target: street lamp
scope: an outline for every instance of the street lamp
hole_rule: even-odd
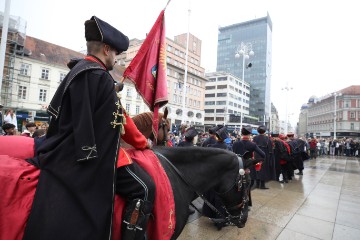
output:
[[[242,57],[242,81],[246,81],[244,80],[245,64],[245,60],[251,58],[249,57],[254,55],[254,51],[252,49],[252,45],[251,43],[247,43],[241,42],[237,49],[235,53],[235,58],[240,58],[241,55]],[[241,110],[240,115],[241,122],[240,129],[242,128],[243,113]],[[252,66],[252,64],[250,63],[248,64],[247,64],[246,68],[251,68]]]
[[[243,62],[242,67],[242,80],[244,81],[245,62],[245,60],[251,58],[249,57],[254,55],[254,51],[252,49],[252,45],[251,43],[247,43],[241,42],[241,43],[237,48],[235,55],[235,58],[240,58],[241,55],[242,57]],[[247,68],[252,67],[252,64],[250,63],[245,67]]]
[[[286,114],[285,118],[286,116],[285,122],[286,120],[285,130],[285,134],[289,133],[288,132],[288,92],[294,88],[288,86],[288,82],[285,87],[280,90],[282,90],[286,91]]]
[[[336,111],[337,111],[336,107],[337,109],[336,98],[337,96],[341,96],[343,94],[336,92],[332,93],[332,94],[334,97],[334,141],[336,138],[336,124],[337,116]]]

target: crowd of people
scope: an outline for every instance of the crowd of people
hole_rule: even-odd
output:
[[[291,182],[295,175],[303,176],[304,162],[306,160],[316,159],[319,156],[325,155],[355,157],[359,157],[359,142],[350,138],[337,139],[309,138],[296,138],[293,133],[283,134],[274,133],[268,134],[265,126],[259,126],[257,129],[258,135],[252,135],[253,130],[251,126],[245,126],[239,131],[228,132],[225,126],[218,125],[211,128],[205,133],[198,133],[193,126],[186,130],[182,128],[183,138],[182,138],[170,132],[168,136],[171,146],[185,146],[212,147],[224,149],[239,154],[245,158],[251,158],[256,164],[248,170],[251,177],[251,189],[259,189],[264,190],[269,189],[265,183],[269,181],[276,181],[282,184]],[[217,214],[204,204],[203,213],[210,218],[217,218]],[[215,205],[222,205],[216,202],[220,200],[211,192],[204,195]],[[220,228],[219,223],[215,222],[215,225]],[[249,206],[251,206],[251,196],[250,201]]]

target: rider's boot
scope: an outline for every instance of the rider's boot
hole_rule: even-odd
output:
[[[122,240],[143,240],[145,234],[148,221],[151,214],[152,208],[152,203],[148,201],[145,201],[141,199],[135,199],[128,203],[123,214],[123,220],[121,226],[121,236]]]

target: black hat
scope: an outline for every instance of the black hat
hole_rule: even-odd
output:
[[[185,137],[188,138],[193,138],[198,135],[198,133],[195,128],[191,127],[192,128],[187,129],[185,133],[184,134]]]
[[[288,134],[287,132],[287,137],[294,137],[294,133],[290,132]]]
[[[219,126],[216,126],[211,128],[207,131],[211,134],[216,134],[216,132],[219,128]]]
[[[219,129],[216,131],[216,134],[217,138],[223,141],[224,140],[227,138],[228,138],[228,134],[227,129],[226,127],[223,127]]]
[[[15,125],[10,123],[7,123],[3,124],[2,128],[4,131],[10,129],[15,128]]]
[[[252,132],[252,127],[249,125],[244,126],[241,130],[241,134],[244,135],[250,135]]]
[[[261,134],[266,132],[266,127],[267,126],[261,125],[257,128],[257,131]]]
[[[112,26],[104,21],[100,19],[95,16],[94,16],[89,20],[85,21],[85,35],[86,41],[99,41],[109,45],[114,48],[120,53],[127,50],[129,45],[129,41],[128,37]]]
[[[279,133],[273,133],[272,132],[271,137],[279,137]]]

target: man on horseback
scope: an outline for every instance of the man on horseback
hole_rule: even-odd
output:
[[[25,230],[24,239],[96,239],[100,240],[111,239],[114,193],[126,197],[127,205],[124,211],[122,225],[122,239],[143,239],[146,226],[153,204],[155,187],[150,176],[127,156],[126,152],[120,149],[120,135],[126,141],[138,149],[148,148],[147,141],[124,111],[115,90],[113,77],[109,74],[116,63],[116,56],[127,49],[129,45],[129,38],[104,21],[94,16],[89,20],[85,22],[85,35],[88,55],[79,61],[71,64],[72,69],[59,86],[48,108],[48,113],[52,116],[46,139],[38,150],[38,158],[33,160],[33,164],[40,168],[40,176],[31,212]]]

